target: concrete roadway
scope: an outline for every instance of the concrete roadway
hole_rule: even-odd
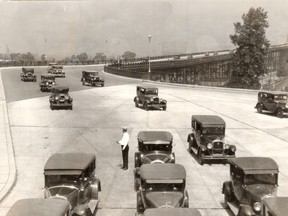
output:
[[[222,207],[223,197],[221,190],[223,182],[229,179],[229,166],[220,164],[206,165],[201,166],[187,150],[187,136],[191,131],[191,114],[215,114],[223,117],[227,124],[227,142],[237,145],[237,156],[270,156],[278,162],[280,168],[279,187],[278,194],[282,196],[288,196],[288,149],[287,118],[280,119],[270,114],[258,114],[254,108],[258,92],[248,91],[226,90],[214,88],[190,87],[156,84],[150,83],[159,87],[159,95],[168,101],[167,111],[152,110],[148,111],[135,107],[133,102],[136,86],[142,81],[118,77],[104,73],[106,84],[104,88],[99,87],[93,88],[80,84],[81,70],[76,68],[67,68],[67,77],[63,79],[58,79],[60,83],[68,85],[72,91],[70,95],[74,98],[73,110],[49,110],[48,93],[40,93],[38,83],[22,83],[19,78],[20,69],[10,69],[2,73],[6,94],[17,168],[17,179],[15,187],[7,197],[0,205],[0,215],[4,215],[15,201],[21,198],[34,197],[43,197],[43,167],[49,156],[56,152],[78,151],[93,152],[97,155],[97,165],[96,172],[101,181],[102,189],[97,216],[125,216],[134,215],[136,210],[136,194],[133,188],[133,177],[134,153],[137,149],[137,135],[140,130],[150,129],[170,131],[174,137],[176,162],[185,166],[187,173],[187,188],[190,199],[190,207],[198,208],[204,216],[224,216],[231,215],[230,211]],[[120,148],[115,141],[121,138],[121,129],[123,125],[127,126],[130,134],[129,170],[125,171],[119,169],[122,163]],[[37,73],[45,72],[46,68],[37,69]]]

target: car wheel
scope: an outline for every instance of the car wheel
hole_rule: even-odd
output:
[[[138,191],[137,196],[137,206],[136,206],[138,214],[139,213],[143,213],[144,211],[144,207],[143,202],[141,196],[141,195]]]
[[[282,118],[283,118],[283,114],[284,114],[282,109],[278,108],[280,109],[277,109],[276,114],[277,117]]]
[[[85,85],[85,83],[86,82],[82,81],[82,85]]]
[[[262,104],[258,104],[257,108],[257,112],[260,113],[264,112],[263,111],[263,109]]]
[[[140,179],[135,177],[134,182],[134,190],[137,192],[140,186]]]
[[[147,112],[148,110],[148,106],[146,102],[144,104],[144,108]]]
[[[139,106],[137,101],[135,101],[135,107],[138,107]]]
[[[163,111],[166,111],[167,107],[165,105],[163,108]]]
[[[198,148],[197,155],[199,162],[200,165],[203,165],[204,163],[204,156],[200,148]]]
[[[54,110],[54,108],[51,104],[50,106],[51,110]]]
[[[104,87],[104,84],[101,84],[101,87]]]

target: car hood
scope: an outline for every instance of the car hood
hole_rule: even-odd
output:
[[[254,200],[259,201],[263,198],[265,197],[276,196],[277,191],[277,187],[273,185],[265,184],[255,184],[251,185],[247,185],[246,187],[247,193],[249,193]]]
[[[145,154],[143,154],[143,163],[165,163],[170,161],[171,157],[170,155],[171,153],[156,151],[158,152],[153,152]]]
[[[147,192],[146,195],[147,205],[150,207],[160,208],[163,207],[181,207],[184,197],[183,193],[178,191],[176,192],[172,191],[174,192]]]

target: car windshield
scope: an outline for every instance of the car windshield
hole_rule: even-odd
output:
[[[153,95],[157,95],[158,94],[158,90],[156,89],[147,89],[145,92],[146,95],[151,95],[152,94]]]
[[[276,100],[287,100],[287,95],[275,95],[274,98]]]
[[[224,135],[225,129],[225,127],[204,127],[206,128],[202,128],[202,134],[218,135]]]
[[[81,176],[69,175],[49,175],[51,176],[46,176],[46,185],[58,185],[67,183],[74,184],[78,184],[80,177]]]
[[[181,191],[183,186],[183,184],[147,184],[143,187],[145,187],[147,191]]]
[[[245,185],[258,184],[270,184],[274,185],[277,184],[277,175],[275,174],[248,174],[244,176],[244,183]]]
[[[171,151],[172,147],[170,144],[165,145],[161,144],[157,145],[159,144],[150,144],[146,145],[141,145],[141,149],[139,150],[148,151]]]

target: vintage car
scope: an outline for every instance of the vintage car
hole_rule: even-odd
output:
[[[173,143],[173,136],[170,132],[164,131],[140,131],[137,138],[138,140],[138,152],[135,152],[135,156],[134,158],[135,164],[135,168],[139,167],[143,164],[150,163],[175,163],[175,155],[172,151]]]
[[[34,72],[34,68],[22,68],[22,73],[20,74],[21,80],[22,81],[31,81],[35,82],[37,81],[37,77],[35,73]]]
[[[227,159],[236,157],[235,156],[236,149],[235,145],[231,145],[225,142],[225,129],[226,125],[224,120],[220,117],[215,115],[193,115],[191,120],[192,132],[188,135],[187,140],[189,144],[188,151],[195,154],[198,158],[200,165],[204,164],[208,159],[210,162],[215,161],[223,161],[227,162]]]
[[[137,192],[136,201],[137,199],[137,212],[142,214],[144,210],[148,208],[169,208],[180,207],[189,208],[189,199],[188,194],[185,188],[186,184],[186,172],[184,167],[179,164],[175,164],[167,163],[165,164],[143,164],[140,168],[138,179],[135,181]]]
[[[55,75],[57,77],[65,77],[65,72],[62,65],[52,65],[51,67],[51,71],[50,73]]]
[[[70,211],[70,205],[68,201],[63,199],[54,199],[34,198],[29,198],[25,199],[21,199],[15,202],[10,209],[6,215],[7,216],[70,216],[72,215]]]
[[[90,153],[74,152],[76,153],[56,153],[51,156],[47,161],[44,168],[45,184],[44,188],[45,198],[52,198],[68,200],[70,204],[72,214],[84,215],[88,212],[95,212],[96,208],[98,204],[98,192],[101,191],[101,186],[100,181],[95,175],[96,161],[96,157],[94,154]]]
[[[162,215],[169,216],[201,216],[201,214],[197,209],[191,208],[152,208],[150,209],[146,209],[144,212],[143,216],[164,216]]]
[[[288,204],[288,197],[271,197],[267,198],[264,198],[263,201],[263,206],[262,215],[265,216],[287,216],[288,211],[288,207],[287,202]],[[261,213],[261,210],[260,211]]]
[[[73,100],[70,96],[68,92],[69,92],[69,88],[67,87],[61,86],[57,86],[52,89],[52,93],[49,98],[50,106],[51,110],[63,108],[72,110],[73,106]]]
[[[267,111],[276,114],[277,117],[282,118],[284,114],[288,112],[288,102],[287,97],[288,99],[288,94],[286,93],[280,92],[282,93],[270,92],[264,92],[262,91],[258,93],[258,101],[255,107],[256,108],[258,113],[262,113],[263,111]]]
[[[104,79],[103,79],[99,76],[99,72],[95,71],[82,71],[82,76],[81,81],[83,85],[97,86],[101,86],[104,87]]]
[[[49,74],[44,74],[42,75],[41,76],[41,82],[39,83],[40,89],[43,92],[51,91],[53,88],[57,86],[57,84],[55,80],[55,75]]]
[[[276,196],[278,184],[278,173],[279,171],[277,163],[271,158],[267,157],[240,157],[236,158],[230,159],[230,176],[231,180],[223,182],[222,192],[224,195],[225,204],[228,204],[231,210],[235,215],[240,216],[255,215],[253,216],[263,215],[263,198],[267,199],[265,198]]]
[[[52,67],[53,65],[57,65],[57,63],[56,62],[52,62],[48,64],[48,67],[47,72],[50,73],[52,72]]]
[[[158,88],[152,87],[137,86],[136,88],[136,92],[137,96],[134,99],[135,106],[138,107],[140,104],[145,110],[149,110],[150,108],[161,109],[165,111],[167,108],[167,101],[163,99],[158,97]]]

